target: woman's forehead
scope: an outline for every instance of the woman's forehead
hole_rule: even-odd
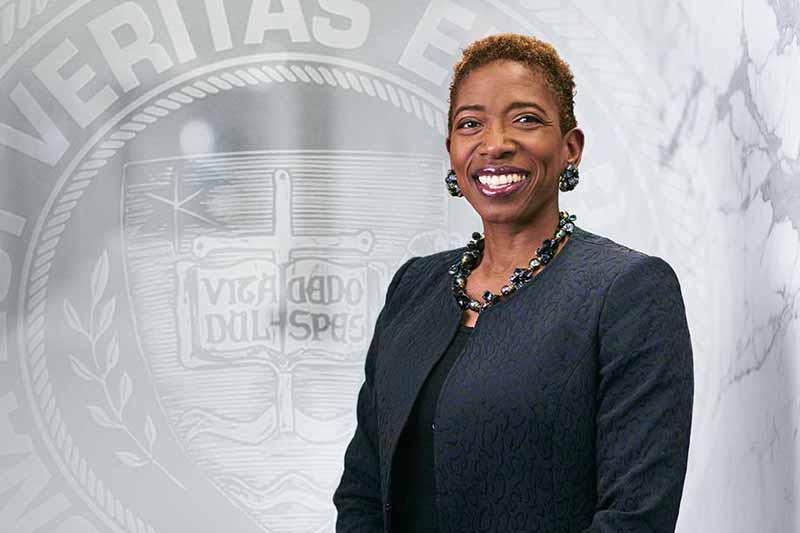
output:
[[[541,106],[555,109],[556,103],[551,91],[547,84],[541,71],[533,69],[524,63],[508,60],[498,60],[479,67],[470,73],[463,79],[458,88],[454,110],[464,105],[484,105],[522,98],[532,99]]]

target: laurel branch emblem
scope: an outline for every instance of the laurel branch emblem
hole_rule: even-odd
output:
[[[149,413],[145,417],[142,433],[145,438],[138,437],[131,428],[130,415],[125,412],[134,389],[133,381],[128,373],[123,371],[117,379],[117,369],[120,359],[117,331],[110,330],[116,306],[116,299],[114,295],[102,302],[106,291],[109,275],[109,254],[104,250],[94,267],[90,279],[90,305],[86,328],[69,298],[64,300],[63,307],[66,322],[72,329],[85,339],[89,346],[91,366],[74,355],[69,353],[70,365],[75,374],[86,381],[98,385],[102,392],[102,399],[105,405],[87,405],[89,413],[96,424],[103,428],[121,431],[129,437],[137,451],[116,450],[115,455],[122,464],[131,468],[139,468],[150,465],[158,469],[175,484],[186,491],[185,486],[169,472],[167,468],[156,459],[153,450],[158,434],[154,423]],[[106,341],[102,359],[99,347],[105,337]],[[116,388],[111,386],[116,378]]]

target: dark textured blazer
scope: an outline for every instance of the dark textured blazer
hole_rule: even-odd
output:
[[[442,384],[434,422],[434,465],[439,529],[443,532],[674,532],[686,470],[693,401],[693,365],[691,344],[679,282],[668,263],[577,227],[559,254],[527,285],[481,314],[466,346]],[[398,270],[390,284],[366,358],[364,383],[357,398],[357,428],[345,454],[343,476],[332,498],[338,512],[336,532],[391,532],[391,466],[396,444],[424,380],[455,334],[463,314],[453,298],[448,267],[459,259],[463,248],[411,259]]]

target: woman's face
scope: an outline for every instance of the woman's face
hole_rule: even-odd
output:
[[[583,134],[577,127],[563,136],[560,130],[558,103],[540,74],[532,72],[528,66],[515,61],[497,60],[474,70],[461,82],[453,106],[453,125],[446,145],[463,195],[486,223],[525,226],[550,207],[557,209],[558,177],[569,162],[578,164],[583,146]]]

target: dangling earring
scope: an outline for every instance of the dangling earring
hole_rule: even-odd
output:
[[[453,169],[450,169],[444,181],[445,181],[449,194],[454,197],[462,197],[463,195],[458,185],[456,175]]]
[[[560,174],[558,182],[560,190],[565,192],[573,190],[579,182],[579,172],[577,166],[572,163],[569,163],[561,174]]]

